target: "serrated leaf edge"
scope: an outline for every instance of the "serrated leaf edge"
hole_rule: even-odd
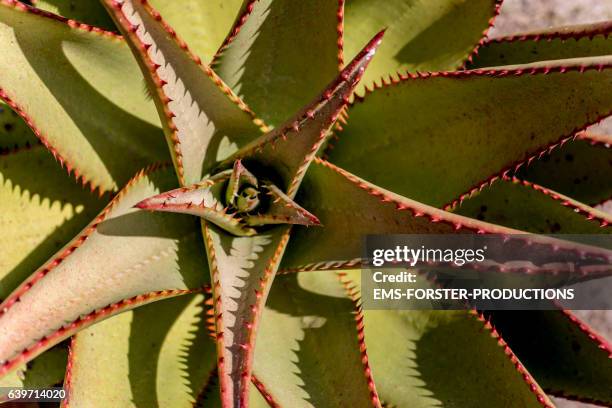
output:
[[[161,67],[152,60],[148,51],[152,44],[146,44],[136,33],[139,26],[132,24],[122,11],[123,3],[116,0],[102,0],[112,10],[115,16],[126,30],[127,34],[136,46],[134,48],[141,57],[149,72],[151,79],[163,108],[165,119],[165,123],[170,133],[169,138],[172,145],[173,159],[176,163],[177,174],[181,185],[185,185],[183,161],[178,128],[174,122],[175,114],[170,107],[171,98],[167,96],[163,88],[166,83],[159,75],[158,71]],[[152,18],[159,22],[161,26],[168,35],[202,71],[204,75],[210,78],[222,93],[226,95],[229,100],[250,116],[254,124],[265,132],[268,128],[262,120],[257,118],[253,111],[234,93],[210,67],[202,62],[201,58],[193,53],[189,48],[186,42],[181,39],[176,32],[150,4],[147,0],[129,0],[133,1],[139,1]]]
[[[549,399],[539,385],[514,353],[489,320],[487,320],[483,314],[473,309],[468,311],[468,315],[472,317],[483,324],[483,328],[488,331],[490,336],[496,340],[498,344],[503,350],[506,356],[510,359],[516,370],[521,376],[541,405],[546,408],[556,408],[548,403]]]
[[[23,350],[18,355],[0,365],[0,377],[6,374],[18,365],[26,362],[37,356],[50,343],[60,339],[66,338],[76,331],[90,326],[95,323],[106,318],[113,316],[123,311],[132,309],[139,306],[159,300],[186,294],[197,293],[204,289],[176,289],[151,292],[124,299],[118,302],[110,304],[105,307],[95,310],[88,314],[66,324],[50,334],[40,339],[31,346]]]
[[[600,116],[593,121],[571,131],[569,135],[565,135],[556,141],[548,145],[541,148],[534,153],[509,165],[498,172],[492,175],[473,186],[453,200],[442,207],[446,210],[453,210],[466,199],[470,198],[475,194],[490,186],[496,181],[509,178],[511,174],[516,173],[523,166],[527,167],[535,160],[539,160],[544,156],[553,152],[556,148],[560,148],[566,143],[579,138],[581,133],[587,128],[602,121],[611,115],[612,111],[610,111]]]
[[[477,55],[480,48],[486,43],[488,39],[488,35],[501,11],[501,8],[504,0],[495,0],[494,6],[493,13],[491,17],[488,22],[488,25],[482,33],[482,37],[481,38],[462,64],[457,69],[464,69],[466,65],[472,62],[473,58]]]
[[[536,31],[532,31],[487,39],[484,45],[491,43],[532,42],[560,40],[563,41],[573,39],[578,41],[585,39],[592,40],[597,36],[601,35],[607,38],[612,32],[612,21],[603,21],[590,24],[573,25],[557,27]]]
[[[34,285],[42,279],[81,246],[96,230],[99,224],[105,220],[108,215],[134,184],[144,177],[152,173],[169,166],[166,162],[161,164],[153,164],[141,170],[131,179],[128,182],[122,190],[117,194],[113,198],[96,218],[83,230],[81,234],[64,247],[60,254],[55,256],[40,268],[36,274],[32,275],[28,278],[0,304],[0,317],[6,313],[10,308],[14,304],[20,300],[21,296],[31,289]]]
[[[260,287],[256,292],[256,304],[250,305],[251,315],[246,317],[244,329],[249,331],[248,339],[249,343],[240,346],[246,354],[246,369],[241,373],[240,386],[242,399],[246,401],[246,395],[252,376],[252,365],[257,328],[263,308],[265,299],[265,294],[269,288],[271,279],[275,274],[276,265],[280,262],[282,253],[290,237],[291,228],[287,227],[281,238],[273,255],[266,264],[263,276],[260,280]],[[227,374],[225,370],[224,357],[226,345],[223,340],[222,302],[221,298],[219,273],[223,273],[219,269],[211,236],[209,232],[207,222],[203,221],[204,241],[207,247],[212,283],[214,317],[215,323],[215,338],[217,345],[218,365],[222,400],[227,392]]]
[[[373,407],[377,408],[381,408],[381,401],[378,394],[369,363],[365,338],[365,327],[363,310],[360,297],[355,285],[348,279],[346,273],[342,272],[336,272],[336,274],[340,283],[343,287],[347,295],[351,300],[353,304],[353,312],[356,325],[357,337],[359,349],[364,370],[364,375],[366,379],[370,393],[370,397]]]

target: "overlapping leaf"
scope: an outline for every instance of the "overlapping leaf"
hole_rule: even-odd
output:
[[[569,312],[553,311],[499,311],[492,314],[492,323],[525,365],[536,377],[543,388],[553,395],[586,401],[591,401],[603,406],[612,405],[612,351],[603,339],[599,337]]]
[[[217,348],[221,395],[223,406],[243,406],[249,398],[253,352],[255,347],[256,333],[262,310],[288,239],[290,226],[280,226],[251,237],[235,237],[213,225],[203,223],[203,228],[212,280],[214,309],[215,313]]]
[[[0,359],[4,363],[0,369],[2,374],[29,360],[78,330],[120,311],[164,297],[175,295],[187,290],[201,287],[206,280],[206,263],[202,253],[199,233],[194,219],[184,216],[141,212],[131,207],[143,198],[175,185],[175,177],[169,170],[139,174],[84,231],[24,281],[0,306]]]
[[[363,322],[369,362],[381,399],[389,406],[431,407],[450,406],[479,408],[483,405],[494,407],[533,407],[552,406],[550,400],[500,337],[485,321],[468,311],[383,310],[365,310]],[[359,285],[360,271],[354,271],[347,276]]]
[[[478,53],[474,55],[472,61],[467,64],[468,69],[487,67],[493,67],[505,65],[524,64],[541,61],[600,56],[612,54],[612,43],[608,38],[612,29],[612,22],[608,21],[594,24],[570,26],[516,34],[508,37],[496,38],[487,41],[478,49]]]
[[[73,180],[69,179],[42,145],[37,145],[30,148],[21,148],[0,156],[0,223],[2,230],[0,245],[2,252],[0,259],[0,299],[4,299],[32,272],[74,237],[102,208],[106,200],[96,198]]]
[[[583,133],[574,141],[567,144],[527,166],[520,169],[517,176],[523,179],[539,184],[590,205],[596,205],[612,197],[612,183],[610,183],[610,174],[612,170],[612,137],[591,135]]]
[[[155,161],[165,161],[168,156],[153,105],[145,96],[140,73],[125,43],[112,35],[76,25],[69,25],[58,17],[45,17],[17,2],[3,0],[0,4],[0,53],[4,56],[0,61],[0,99],[7,101],[12,108],[23,116],[41,140],[67,168],[84,181],[103,191],[118,189],[139,169]],[[124,160],[125,155],[129,155],[130,160]]]
[[[318,160],[312,167],[298,197],[305,207],[317,214],[322,224],[321,228],[295,228],[291,241],[281,267],[284,272],[307,270],[351,269],[360,268],[362,253],[362,239],[367,234],[396,234],[457,233],[481,232],[508,234],[516,234],[521,232],[496,225],[446,212],[403,197],[375,186],[325,161]],[[570,245],[566,254],[577,261],[575,249],[572,245],[557,240],[552,242],[544,237],[539,237],[543,246],[530,250],[540,254],[548,248],[553,251],[565,251],[566,245]],[[605,250],[594,248],[584,248],[585,251],[610,256]],[[523,248],[522,255],[529,258],[528,251]]]
[[[224,49],[215,61],[214,69],[265,121],[274,126],[279,125],[317,96],[319,91],[338,73],[338,48],[337,15],[342,2],[331,0],[294,1],[290,0],[244,0],[244,4]],[[369,35],[359,39],[355,53],[377,32],[384,27],[379,27]]]
[[[265,309],[255,355],[254,372],[264,383],[278,405],[284,407],[311,407],[334,406],[375,407],[380,405],[363,362],[353,304],[333,273],[327,272],[279,276],[275,282]]]
[[[289,238],[290,226],[281,226],[270,229],[251,237],[235,237],[212,225],[204,224],[204,232],[212,278],[219,358],[219,373],[222,399],[224,406],[241,406],[248,400],[255,335],[261,312]],[[224,164],[228,166],[234,160],[243,159],[248,162],[252,160],[261,168],[266,169],[279,179],[279,192],[287,195],[289,199],[295,196],[303,176],[325,138],[329,128],[345,106],[349,96],[357,84],[379,44],[382,33],[378,33],[329,86],[308,106],[297,112],[284,126],[270,132],[241,149]]]
[[[108,14],[97,0],[81,0],[77,1],[71,0],[33,0],[32,3],[36,8],[50,12],[71,19],[97,27],[112,31],[117,31],[116,27]]]
[[[545,188],[515,179],[498,181],[490,187],[486,188],[479,194],[463,202],[455,211],[456,213],[488,222],[539,234],[591,234],[612,233],[612,217],[603,212],[580,203],[570,198]]]
[[[189,0],[150,0],[151,3],[177,32],[190,46],[195,54],[199,56],[206,62],[210,62],[226,37],[238,15],[242,0],[215,0],[211,1]]]
[[[498,12],[502,1],[495,0],[346,0],[344,43],[345,53],[349,58],[357,53],[361,44],[381,29],[388,28],[385,43],[380,50],[380,55],[364,78],[364,85],[368,86],[381,78],[401,72],[412,71],[452,70],[460,66],[479,42]]]
[[[369,94],[349,109],[349,121],[329,155],[331,161],[380,186],[430,205],[443,206],[452,202],[462,195],[534,156],[612,112],[612,95],[608,86],[612,77],[612,56],[504,67],[495,70],[432,74],[425,77],[407,77],[396,83],[384,86]]]
[[[154,303],[119,315],[79,332],[72,341],[69,370],[65,386],[69,395],[63,406],[70,407],[114,406],[129,407],[191,407],[216,368],[215,345],[209,338],[202,320],[205,316],[203,306],[204,298],[202,294],[183,296]]]

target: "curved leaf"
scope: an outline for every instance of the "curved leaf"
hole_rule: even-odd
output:
[[[0,66],[0,97],[24,118],[37,136],[69,171],[101,191],[117,190],[139,169],[153,162],[166,161],[168,156],[153,105],[146,99],[141,81],[141,75],[125,43],[113,35],[66,22],[59,17],[51,17],[17,2],[2,0],[0,4]],[[127,153],[131,160],[123,159]]]
[[[254,122],[254,115],[242,101],[238,99],[213,71],[191,52],[177,34],[145,0],[102,0],[129,42],[132,50],[140,65],[158,110],[181,185],[187,185],[199,182],[216,162],[225,158],[239,146],[259,135],[260,131]]]
[[[479,408],[485,405],[492,408],[521,407],[553,407],[551,401],[491,325],[471,311],[384,310],[364,310],[365,339],[368,349],[369,362],[382,400],[389,406],[426,408],[445,406]],[[354,271],[347,276],[359,285],[360,271]],[[394,358],[389,358],[389,352],[394,353]]]
[[[349,0],[346,3],[345,19],[344,46],[347,57],[351,57],[357,53],[363,43],[381,29],[387,28],[385,43],[381,48],[378,57],[363,80],[366,87],[381,78],[401,72],[452,70],[461,65],[488,30],[498,12],[502,0]]]
[[[375,90],[353,105],[349,111],[349,120],[329,156],[332,162],[380,186],[416,200],[439,207],[452,202],[465,193],[484,184],[521,164],[612,112],[612,93],[609,88],[612,77],[612,57],[577,60],[564,60],[531,65],[502,67],[492,70],[438,73],[424,76],[409,76]]]
[[[612,21],[598,23],[554,28],[543,30],[512,35],[508,37],[496,38],[487,41],[478,49],[478,53],[473,56],[473,60],[467,64],[467,69],[518,64],[526,64],[530,62],[600,56],[612,54],[612,43],[608,38],[612,30]]]
[[[297,201],[320,219],[322,226],[315,228],[294,227],[292,238],[281,266],[282,270],[305,269],[327,269],[355,267],[360,268],[360,260],[362,253],[362,239],[367,234],[420,233],[459,233],[485,231],[503,233],[511,230],[443,211],[400,196],[373,185],[323,160],[316,159],[310,169],[297,197]]]
[[[223,48],[213,64],[215,70],[265,121],[274,126],[279,125],[317,96],[317,92],[338,74],[338,48],[337,15],[343,3],[338,0],[312,0],[306,1],[278,0],[244,0],[243,8]],[[359,48],[384,27],[380,27],[358,43]]]
[[[8,372],[79,330],[110,315],[160,298],[183,293],[191,289],[200,288],[205,281],[206,269],[202,254],[199,233],[194,220],[190,217],[138,211],[131,206],[144,198],[175,186],[175,176],[170,170],[142,172],[128,184],[84,231],[29,277],[0,305],[0,362],[0,376]]]
[[[369,65],[382,41],[385,31],[381,31],[372,38],[355,58],[329,84],[310,104],[301,109],[284,124],[253,141],[237,152],[221,165],[228,167],[235,159],[253,160],[258,166],[270,169],[276,172],[281,179],[280,187],[285,190],[290,198],[294,197],[305,173],[320,147],[325,141],[331,127],[345,108],[349,98]]]
[[[69,179],[43,146],[39,145],[30,148],[22,148],[0,156],[0,223],[2,230],[0,245],[2,252],[0,259],[0,299],[4,299],[33,271],[73,238],[100,210],[107,200],[98,199],[73,180]]]
[[[108,319],[76,334],[72,342],[70,363],[65,386],[69,395],[64,402],[65,407],[85,407],[102,406],[125,407],[192,407],[198,395],[209,379],[216,366],[215,344],[210,340],[202,323],[204,298],[202,294],[184,296],[153,303]]]
[[[118,31],[109,15],[97,0],[33,0],[32,3],[36,8],[50,12],[74,20],[111,31]]]
[[[278,277],[271,291],[263,316],[255,354],[254,372],[264,383],[278,405],[282,407],[338,407],[342,406],[365,407],[381,407],[374,387],[362,361],[363,353],[358,336],[358,322],[354,313],[354,305],[333,273],[323,272],[319,273],[297,274]]]
[[[491,321],[521,360],[550,394],[585,401],[591,401],[600,405],[607,406],[612,404],[612,350],[605,340],[593,333],[590,328],[569,312],[561,311],[499,311],[492,314]]]
[[[362,244],[363,237],[370,234],[485,233],[512,234],[522,234],[519,231],[461,216],[428,206],[377,187],[325,161],[317,159],[309,172],[298,198],[303,205],[318,216],[323,226],[316,228],[294,228],[291,241],[281,266],[282,273],[311,270],[356,269],[361,268]],[[564,252],[569,258],[578,261],[575,244],[544,237],[530,236],[541,244],[534,251],[539,254]],[[610,257],[610,252],[602,248],[585,247],[582,249],[598,257]],[[528,257],[527,249],[523,249],[521,255]],[[596,273],[590,277],[598,277]]]
[[[460,206],[455,209],[456,213],[488,222],[539,234],[593,234],[612,233],[612,216],[593,208],[587,206],[555,192],[531,183],[514,179],[498,181],[475,196],[464,201]]]
[[[151,3],[177,32],[190,46],[196,55],[200,56],[206,62],[210,62],[223,42],[239,12],[242,0],[209,0],[204,2],[200,0],[150,0]]]
[[[612,136],[596,136],[583,133],[578,136],[578,140],[568,143],[537,160],[528,166],[521,168],[517,175],[520,178],[539,184],[590,205],[596,205],[612,197],[612,184],[609,179],[612,171]]]
[[[279,263],[289,238],[290,226],[278,226],[252,237],[236,237],[206,222],[202,222],[203,231],[212,279],[214,314],[216,329],[217,350],[222,406],[227,407],[237,407],[245,405],[248,400],[251,383],[251,372],[257,331],[262,311]]]

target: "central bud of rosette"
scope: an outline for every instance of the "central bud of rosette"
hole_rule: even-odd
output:
[[[225,170],[192,186],[180,188],[148,198],[136,204],[135,207],[146,210],[181,213],[198,216],[207,220],[235,235],[242,236],[251,236],[257,234],[257,229],[269,225],[279,224],[320,225],[319,220],[299,205],[274,184],[266,179],[258,179],[255,175],[245,168],[240,160],[236,160],[232,169]]]

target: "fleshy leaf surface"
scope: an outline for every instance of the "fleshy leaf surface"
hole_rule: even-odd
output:
[[[477,71],[434,73],[421,76],[408,76],[373,91],[355,103],[349,111],[349,120],[334,146],[328,153],[330,161],[382,187],[424,203],[439,207],[452,203],[464,194],[508,172],[612,112],[612,93],[609,88],[612,77],[612,56],[577,60],[566,60]]]
[[[338,47],[337,16],[342,7],[342,0],[312,0],[306,1],[280,0],[244,0],[242,9],[224,45],[212,66],[233,90],[239,95],[269,124],[276,127],[317,96],[316,92],[324,87],[338,72],[338,56],[340,51]],[[362,46],[370,38],[364,38],[357,46]],[[379,27],[370,37],[384,27]]]
[[[214,313],[216,332],[218,366],[222,404],[227,407],[244,407],[249,399],[253,358],[257,330],[264,305],[289,237],[290,226],[278,226],[252,237],[236,237],[209,223],[203,222],[203,231],[212,279]]]
[[[98,214],[107,200],[98,199],[73,180],[69,179],[47,150],[41,144],[28,148],[22,148],[0,155],[0,223],[3,232],[0,238],[0,245],[2,252],[0,259],[0,299],[4,299],[25,279],[38,267],[67,243]]]
[[[495,330],[483,319],[473,312],[464,311],[392,310],[364,310],[363,325],[369,361],[381,400],[388,406],[428,408],[448,406],[480,408],[485,400],[488,407],[554,407],[551,402],[534,379]],[[351,271],[344,279],[347,283],[354,282],[359,292],[360,271]],[[389,358],[389,353],[393,353],[395,358]]]
[[[18,2],[2,0],[0,4],[0,69],[0,97],[24,118],[37,136],[67,169],[85,182],[102,191],[117,190],[139,169],[153,162],[166,161],[168,156],[154,107],[144,94],[140,72],[125,43],[114,35],[67,22],[58,17],[46,16]],[[131,160],[123,159],[127,153]]]
[[[482,233],[521,234],[518,230],[512,229],[447,212],[392,193],[365,181],[328,162],[317,159],[311,168],[298,197],[298,201],[317,214],[323,227],[311,228],[295,228],[281,267],[282,272],[340,269],[357,269],[361,268],[362,240],[365,235],[372,234]],[[577,248],[574,244],[545,237],[531,236],[532,244],[536,239],[541,246],[524,248],[521,253],[529,259],[529,251],[539,254],[564,252],[571,260],[583,262],[575,250],[585,251],[594,257],[590,265],[601,264],[601,257],[611,258],[612,253],[602,248],[590,247]],[[595,274],[588,277],[596,278],[602,275]],[[609,272],[609,268],[603,268],[603,273]]]
[[[151,4],[190,46],[195,54],[199,56],[206,62],[210,62],[227,35],[237,17],[242,1],[238,0],[214,0],[210,1],[190,0],[176,0],[172,1],[162,0],[150,0]]]
[[[380,407],[374,383],[363,362],[365,351],[359,337],[360,324],[354,305],[333,273],[327,271],[314,273],[279,276],[273,285],[263,316],[255,354],[254,372],[264,383],[278,405],[282,407],[316,407],[331,406]]]
[[[612,404],[612,349],[608,343],[569,311],[497,311],[491,315],[491,321],[515,353],[538,380],[542,387],[551,395],[592,402],[598,405],[607,406]]]
[[[143,212],[133,208],[138,201],[175,185],[175,175],[169,170],[140,172],[84,231],[23,282],[0,306],[0,360],[4,363],[0,368],[0,375],[6,374],[20,364],[29,360],[77,331],[113,314],[139,305],[201,287],[206,280],[206,263],[201,250],[200,236],[195,219],[187,216]]]
[[[381,29],[388,28],[384,45],[380,48],[380,54],[364,78],[364,85],[369,86],[374,82],[400,72],[451,70],[459,67],[477,45],[490,26],[501,5],[501,0],[347,0],[345,14],[344,47],[346,56],[350,58],[357,53],[361,44]]]
[[[581,133],[575,141],[568,143],[535,161],[531,165],[521,168],[517,174],[517,177],[539,184],[587,204],[596,205],[612,197],[612,184],[609,179],[612,171],[612,136],[600,135],[591,135],[587,133]]]
[[[77,1],[71,0],[33,0],[32,3],[36,8],[43,10],[74,20],[111,31],[118,31],[112,20],[100,3],[96,0],[81,0]]]
[[[539,234],[595,234],[612,233],[612,216],[548,189],[535,184],[516,179],[511,179],[498,181],[475,196],[465,201],[454,211],[459,214],[492,223]]]
[[[68,398],[63,407],[92,407],[96,406],[131,407],[191,407],[216,367],[215,344],[208,337],[203,320],[204,296],[200,294],[182,296],[153,303],[110,318],[76,334],[71,345],[69,372],[66,377]]]
[[[314,228],[295,228],[289,247],[282,263],[282,269],[331,269],[351,266],[357,268],[361,265],[359,259],[362,254],[362,237],[369,234],[418,233],[458,233],[485,231],[503,233],[511,230],[449,213],[391,193],[369,183],[323,160],[315,159],[307,175],[296,199],[318,217],[323,226]]]
[[[608,38],[612,30],[612,22],[609,21],[591,24],[552,28],[544,30],[515,34],[507,37],[495,38],[488,40],[478,49],[478,53],[473,56],[473,60],[466,65],[468,69],[530,63],[538,61],[542,61],[600,56],[612,54],[612,43]]]
[[[216,161],[224,159],[239,146],[258,136],[261,132],[254,122],[254,115],[244,103],[238,99],[213,71],[188,49],[186,45],[155,9],[144,0],[101,0],[113,17],[128,41],[135,56],[138,60],[158,110],[181,185],[188,185],[201,181]]]
[[[382,41],[385,31],[381,31],[370,40],[362,50],[322,92],[308,105],[300,110],[283,125],[273,130],[250,143],[232,156],[223,165],[227,166],[234,161],[240,159],[248,166],[250,162],[254,162],[259,166],[275,172],[280,179],[278,186],[292,199],[295,195],[310,163],[327,137],[330,128],[340,115],[347,104],[348,100],[375,54]]]

